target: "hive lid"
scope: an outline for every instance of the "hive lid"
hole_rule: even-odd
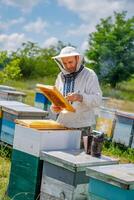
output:
[[[70,150],[68,151],[52,151],[46,152],[48,151],[42,151],[41,154],[41,159],[52,164],[65,168],[71,171],[85,171],[86,167],[91,166],[113,164],[117,163],[118,161],[119,160],[115,159],[105,156],[101,156],[100,158],[93,157],[90,155],[84,154],[86,153],[82,151],[84,150]]]
[[[0,90],[8,90],[12,91],[10,90],[15,91],[16,89],[15,88],[10,86],[4,85],[0,85]]]
[[[134,119],[134,113],[131,113],[122,111],[118,111],[117,110],[116,115],[128,118],[133,119]]]
[[[75,112],[75,110],[69,102],[64,97],[58,90],[55,86],[46,85],[40,84],[35,85],[38,87],[36,88],[39,88],[44,94],[53,104],[57,106],[61,106],[64,109],[71,112]]]
[[[0,107],[7,106],[25,106],[27,105],[23,103],[18,101],[14,101],[4,100],[0,100]]]
[[[32,119],[32,116],[37,116],[42,117],[42,116],[44,117],[48,115],[48,112],[40,109],[38,108],[36,108],[32,106],[26,105],[28,104],[20,105],[21,106],[17,105],[11,105],[13,104],[9,105],[2,106],[2,110],[11,114],[13,114],[19,116],[31,116]]]
[[[16,123],[30,128],[40,129],[44,130],[45,129],[49,130],[48,129],[52,130],[56,129],[54,130],[61,129],[66,129],[66,127],[65,127],[59,123],[53,120],[22,120],[16,119],[15,121]]]
[[[16,96],[20,95],[25,97],[27,95],[23,92],[14,90],[6,90],[8,89],[4,90],[5,89],[1,90],[0,89],[0,93],[4,94],[8,94]]]
[[[117,164],[110,166],[106,166],[88,167],[86,171],[86,174],[90,177],[100,180],[104,181],[110,184],[115,185],[122,188],[127,189],[134,189],[134,164]]]

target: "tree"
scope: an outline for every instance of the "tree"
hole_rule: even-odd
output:
[[[16,80],[20,79],[22,75],[21,72],[20,67],[19,69],[19,64],[20,60],[19,59],[15,59],[11,61],[4,67],[5,68],[1,71],[0,72],[0,83],[4,83],[10,80]]]
[[[122,82],[120,81],[128,80],[134,73],[134,17],[130,18],[131,19],[126,19],[126,12],[118,13],[114,12],[114,19],[113,21],[111,16],[105,19],[101,19],[100,23],[96,27],[96,31],[90,34],[89,37],[89,47],[87,51],[86,50],[86,54],[87,58],[91,61],[88,64],[89,67],[94,69],[98,76],[100,81],[105,83],[109,83],[112,87],[116,87],[117,83]]]
[[[58,74],[59,70],[59,69],[57,66],[57,65],[52,58],[53,56],[57,55],[64,46],[67,46],[62,42],[60,40],[56,46],[53,46],[53,45],[48,48],[41,48],[35,43],[28,41],[27,43],[23,43],[21,47],[15,52],[13,52],[11,57],[12,57],[13,61],[15,59],[19,59],[20,61],[19,66],[21,70],[22,76],[25,78],[32,78],[48,76],[55,76]]]
[[[8,56],[7,51],[0,51],[0,69],[3,69],[9,61],[9,57]]]

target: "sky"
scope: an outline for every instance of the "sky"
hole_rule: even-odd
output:
[[[127,17],[132,17],[134,12],[134,0],[0,0],[0,50],[7,50],[14,51],[21,46],[22,43],[29,41],[37,43],[41,48],[46,48],[52,45],[56,45],[59,40],[66,44],[70,43],[78,48],[81,52],[85,50],[88,46],[89,34],[95,30],[95,26],[99,23],[101,18],[105,18],[109,16],[112,16],[114,11],[118,12],[127,11]]]

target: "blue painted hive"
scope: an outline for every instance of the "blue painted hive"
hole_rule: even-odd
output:
[[[44,96],[44,94],[38,91],[37,91],[35,95],[35,107],[45,110],[47,110],[48,103],[49,104],[51,104],[48,99]]]
[[[0,103],[0,141],[1,139],[1,132],[2,120],[3,112],[2,111],[2,107],[9,106],[21,106],[26,105],[22,103],[17,101],[6,101],[8,100],[4,101],[1,100]]]
[[[25,104],[23,105],[19,105],[21,106],[16,105],[12,105],[4,106],[2,108],[2,113],[3,117],[2,118],[1,135],[1,141],[2,141],[10,145],[13,145],[13,141],[15,128],[15,120],[18,119],[44,119],[46,117],[47,113],[47,112],[41,110]]]
[[[88,177],[89,175],[89,189],[88,187],[89,195],[89,199],[102,200],[133,200],[134,198],[134,164],[115,164],[117,165],[107,166],[103,166],[91,167],[87,168],[86,173]]]
[[[35,104],[34,102],[35,107],[39,108],[43,110],[48,111],[48,118],[51,119],[55,120],[57,117],[57,115],[51,112],[50,108],[51,104],[51,103],[48,99],[42,92],[38,91],[37,91],[35,95]]]

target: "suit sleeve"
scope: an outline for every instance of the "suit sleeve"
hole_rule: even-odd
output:
[[[95,72],[92,71],[91,77],[87,80],[86,87],[84,93],[82,94],[83,96],[83,102],[81,102],[85,104],[89,107],[99,107],[101,105],[102,97],[102,92],[100,88],[97,76],[95,73]]]

